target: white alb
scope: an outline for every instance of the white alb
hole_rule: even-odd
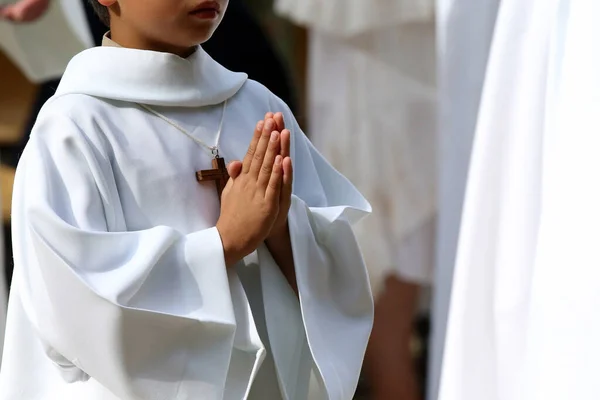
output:
[[[286,105],[259,84],[222,68],[200,49],[188,59],[164,53],[109,47],[89,49],[72,59],[57,93],[43,108],[17,170],[13,208],[15,272],[10,298],[5,351],[0,378],[0,400],[70,400],[307,399],[309,389],[315,399],[350,400],[355,390],[373,316],[373,306],[365,268],[350,225],[368,213],[371,208],[356,189],[317,152],[299,128]],[[220,208],[214,184],[199,185],[194,173],[211,165],[211,155],[172,126],[136,104],[145,103],[208,143],[214,142],[225,99],[229,102],[221,139],[221,155],[228,160],[243,159],[255,125],[269,111],[282,111],[292,135],[292,155],[295,165],[294,195],[289,220],[300,298],[299,302],[264,245],[233,269],[226,270],[220,237],[215,227]]]

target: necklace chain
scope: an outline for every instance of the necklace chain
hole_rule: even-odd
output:
[[[216,141],[214,146],[210,146],[203,141],[197,138],[177,123],[169,118],[148,106],[143,104],[138,104],[143,108],[166,122],[187,136],[196,143],[205,148],[209,150],[213,156],[218,157],[219,153],[218,149],[226,112],[227,104],[227,100],[225,100],[223,104],[222,114],[217,133]]]

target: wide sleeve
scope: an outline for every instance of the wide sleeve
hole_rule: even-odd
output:
[[[70,381],[87,380],[90,376],[119,397],[125,399],[188,399],[194,393],[203,393],[203,398],[222,398],[235,332],[235,319],[221,241],[216,227],[185,235],[166,226],[133,232],[111,232],[108,225],[122,217],[116,188],[107,171],[110,165],[99,147],[66,118],[51,117],[38,123],[18,167],[13,204],[13,232],[15,267],[22,278],[19,289],[26,314],[39,335],[49,357]]]
[[[292,132],[292,155],[295,171],[295,177],[292,204],[289,216],[289,222],[302,314],[308,340],[314,360],[321,374],[330,399],[341,400],[351,399],[355,392],[373,320],[373,302],[368,277],[362,256],[352,229],[352,224],[371,213],[371,206],[351,183],[330,165],[306,137],[292,115],[286,107],[285,119]],[[284,106],[280,105],[273,108],[279,110]]]

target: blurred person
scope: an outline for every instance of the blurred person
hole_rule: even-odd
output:
[[[436,59],[434,1],[386,1],[278,0],[275,10],[309,29],[309,132],[318,149],[364,193],[373,205],[374,213],[357,227],[358,240],[364,253],[376,299],[375,322],[365,362],[365,372],[374,400],[416,400],[422,397],[410,347],[415,316],[428,308],[424,288],[429,286],[435,261],[436,209]]]
[[[480,104],[473,112],[477,120],[455,269],[439,400],[561,400],[566,399],[589,400],[600,398],[600,385],[596,375],[600,365],[600,320],[596,317],[600,298],[600,277],[597,227],[600,223],[600,190],[598,186],[600,110],[600,50],[598,46],[600,3],[596,1],[550,0],[500,0],[498,12],[482,16],[481,2],[475,7],[464,0],[448,3],[450,13],[468,16],[457,30],[469,29],[474,35],[492,31]],[[460,74],[447,76],[466,83],[470,77]],[[455,91],[455,96],[447,96],[445,101],[455,101],[461,94]],[[467,24],[484,21],[478,30]],[[448,49],[458,44],[450,41]]]

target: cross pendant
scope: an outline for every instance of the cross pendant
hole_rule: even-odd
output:
[[[202,170],[197,172],[196,175],[198,182],[214,181],[216,185],[217,193],[220,201],[222,192],[226,185],[229,178],[229,175],[223,158],[217,155],[212,161],[213,169],[207,170]]]

